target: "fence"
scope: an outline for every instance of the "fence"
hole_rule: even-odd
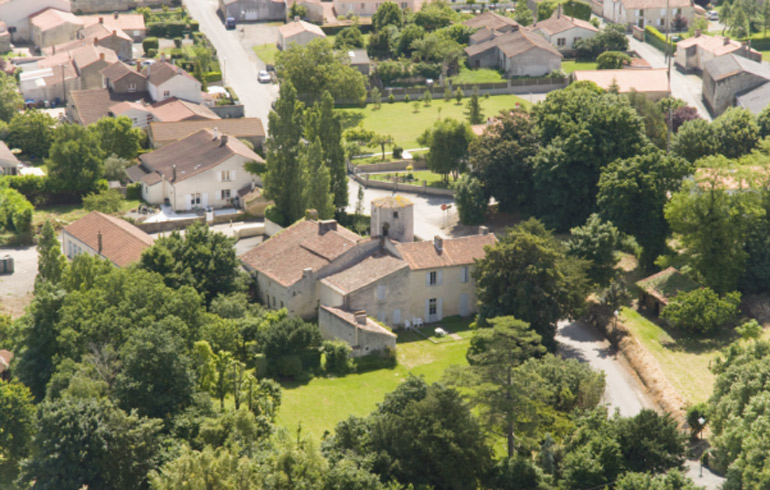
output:
[[[427,169],[427,162],[422,158],[411,160],[403,160],[399,161],[369,164],[356,166],[352,163],[347,164],[349,172],[366,174],[367,173],[398,171],[405,171],[407,167],[411,165],[414,171]]]

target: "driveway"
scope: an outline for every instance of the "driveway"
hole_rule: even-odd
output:
[[[671,66],[671,90],[674,97],[684,100],[689,105],[696,108],[700,116],[706,120],[711,122],[712,118],[704,104],[702,97],[702,79],[694,74],[684,74],[677,70],[672,59]],[[663,53],[650,45],[639,41],[628,35],[629,43],[629,49],[635,51],[654,68],[667,68],[667,63]]]
[[[9,314],[15,318],[23,315],[25,307],[31,303],[38,263],[38,255],[36,246],[28,246],[24,247],[0,247],[0,256],[9,255],[14,258],[14,274],[0,274],[0,313]]]
[[[278,97],[278,86],[271,84],[261,84],[257,82],[258,71],[264,69],[264,65],[253,52],[247,51],[239,40],[241,34],[238,29],[234,30],[226,30],[217,12],[217,0],[184,0],[184,4],[193,18],[199,21],[200,29],[209,39],[217,51],[223,71],[223,82],[234,89],[244,107],[246,117],[259,117],[267,130],[268,117],[272,102]]]

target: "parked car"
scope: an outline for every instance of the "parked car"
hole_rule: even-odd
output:
[[[234,18],[232,17],[227,17],[225,21],[225,25],[226,29],[231,30],[236,28],[236,23]]]
[[[272,81],[271,75],[265,70],[260,70],[258,76],[258,81],[261,83],[271,83]]]
[[[719,19],[719,15],[718,11],[714,10],[707,12],[707,16],[708,20],[713,21],[718,21]]]

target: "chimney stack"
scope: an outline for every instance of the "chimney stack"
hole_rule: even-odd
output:
[[[303,274],[302,272],[303,279],[306,278],[308,278],[312,276],[312,268],[307,267],[309,268],[303,268]]]
[[[119,12],[115,12],[114,14],[114,18],[117,19],[119,16]]]
[[[305,215],[306,219],[314,221],[318,220],[318,211],[315,209],[306,209]]]
[[[99,38],[95,37],[93,39],[93,44],[95,47],[98,43],[98,39]]]
[[[727,36],[725,36],[724,39],[724,45],[726,45],[730,44],[730,38]]]
[[[479,227],[479,234],[482,235],[487,235],[489,234],[489,230],[487,226],[483,226],[483,225]]]
[[[319,221],[319,233],[322,234],[326,233],[328,231],[332,230],[337,231],[337,224],[336,220],[331,219],[329,220],[323,220]]]
[[[112,36],[115,37],[117,36],[117,31],[115,30],[112,31]]]
[[[173,165],[172,166],[172,182],[175,182],[177,178],[177,171],[176,164],[175,164]]]
[[[98,248],[97,253],[100,254],[102,253],[103,247],[103,236],[101,232],[102,231],[98,231],[97,237],[98,243]]]
[[[99,59],[103,61],[105,59],[105,55],[103,52],[99,54]]]
[[[220,147],[226,145],[228,142],[228,135],[223,134],[220,139],[221,141]]]
[[[98,22],[99,20],[99,24],[103,24],[104,22],[104,18],[100,16]]]
[[[219,134],[218,129],[219,128],[215,127],[213,129],[214,140],[217,140],[219,138]]]
[[[437,252],[441,253],[443,249],[443,238],[435,234],[434,239],[434,246]]]
[[[367,315],[365,310],[359,310],[355,312],[354,311],[355,322],[361,325],[366,325],[367,321]]]

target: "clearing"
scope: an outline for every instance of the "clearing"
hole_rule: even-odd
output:
[[[265,44],[256,46],[252,48],[255,53],[265,64],[270,65],[274,65],[276,54],[280,51],[274,43]]]
[[[57,229],[65,226],[87,215],[90,211],[86,210],[81,204],[66,204],[62,205],[47,206],[42,208],[36,208],[33,217],[33,229],[35,229],[43,224],[46,220],[52,220],[54,225]],[[119,216],[133,209],[136,209],[143,203],[138,200],[123,200],[121,203],[121,211],[115,214]]]

